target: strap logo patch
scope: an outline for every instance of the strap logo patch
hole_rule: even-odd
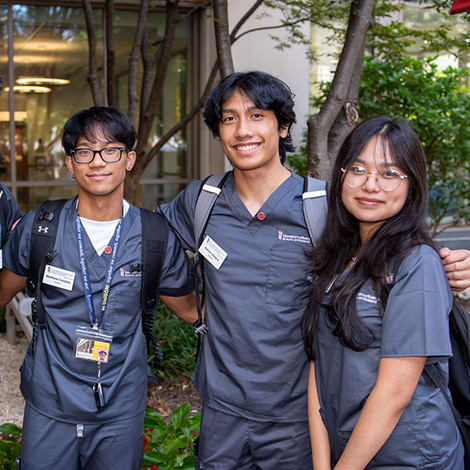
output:
[[[49,229],[49,227],[44,227],[41,225],[39,225],[38,228],[38,233],[43,233],[47,234]]]

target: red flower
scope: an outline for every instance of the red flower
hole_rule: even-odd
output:
[[[144,433],[144,450],[147,451],[149,450],[149,442],[146,435]]]
[[[158,470],[158,466],[152,466],[150,470]]]

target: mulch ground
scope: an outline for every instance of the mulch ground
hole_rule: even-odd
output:
[[[157,411],[163,418],[167,419],[179,405],[189,401],[191,408],[191,415],[201,411],[202,407],[202,400],[192,382],[188,377],[182,376],[174,379],[160,379],[159,384],[149,386],[147,406]]]

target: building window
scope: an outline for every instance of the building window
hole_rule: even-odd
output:
[[[65,166],[65,156],[61,148],[61,131],[67,119],[75,112],[94,105],[88,81],[88,43],[84,10],[78,7],[58,6],[56,1],[51,6],[14,4],[10,7],[0,4],[0,74],[3,78],[5,88],[0,101],[0,179],[8,184],[16,195],[22,211],[34,209],[42,200],[69,197],[76,193],[76,187]],[[182,131],[167,144],[146,169],[143,184],[139,191],[137,203],[153,209],[158,201],[171,199],[181,187],[179,180],[186,182],[191,176],[186,132]],[[189,19],[178,24],[172,60],[165,84],[164,96],[155,123],[150,144],[157,141],[186,111],[189,98],[186,93],[189,34]],[[127,112],[128,56],[133,40],[139,13],[134,10],[116,9],[114,15],[117,105],[120,110]],[[156,44],[164,31],[165,12],[150,12],[148,18],[149,32]],[[99,63],[103,62],[103,9],[94,8]],[[14,145],[11,144],[10,120],[13,116],[9,108],[9,95],[14,92]],[[13,64],[8,59],[8,22],[13,28]],[[8,83],[9,67],[13,67],[14,83]],[[164,179],[171,179],[171,184],[166,185]],[[104,76],[99,78],[104,84]]]

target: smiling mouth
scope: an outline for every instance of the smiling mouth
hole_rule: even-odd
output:
[[[247,151],[255,149],[261,145],[258,143],[254,143],[252,144],[239,144],[234,146],[235,149],[239,151]]]
[[[109,176],[109,174],[91,174],[89,175],[88,176],[88,177],[93,178],[103,178]]]
[[[374,199],[357,198],[358,202],[365,205],[373,205],[380,204],[382,201]]]

